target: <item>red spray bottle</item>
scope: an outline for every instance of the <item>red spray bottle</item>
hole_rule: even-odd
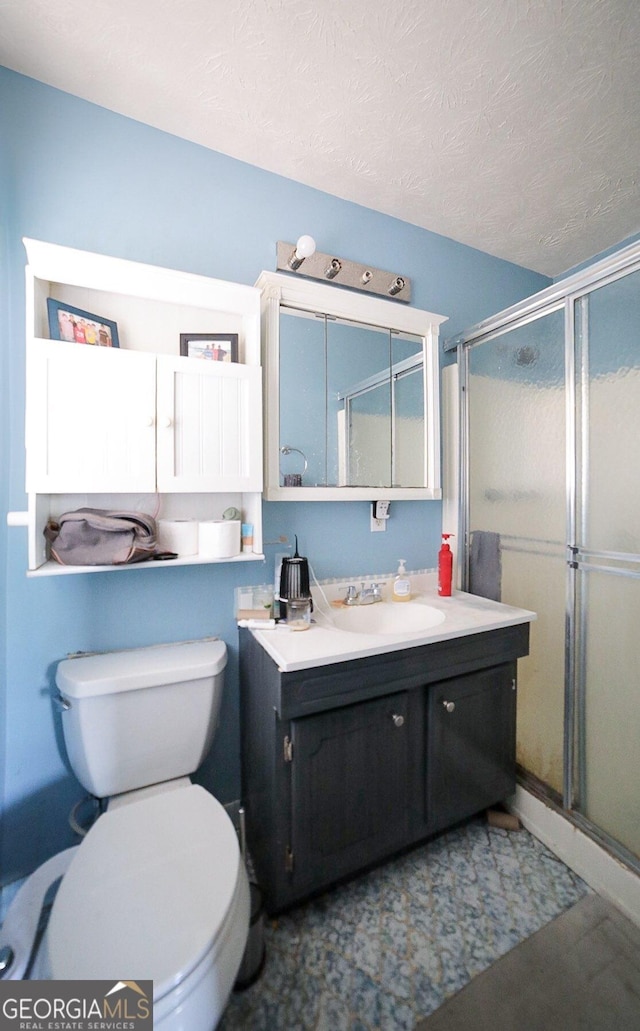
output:
[[[438,554],[438,594],[442,597],[451,597],[452,589],[453,554],[447,540],[454,534],[442,534],[442,538],[443,542]]]

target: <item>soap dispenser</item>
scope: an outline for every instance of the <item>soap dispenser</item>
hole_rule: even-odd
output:
[[[438,554],[438,594],[442,597],[450,597],[452,592],[452,582],[453,556],[448,541],[452,534],[442,534],[442,540],[443,542]]]
[[[393,583],[392,596],[392,600],[398,602],[405,602],[410,600],[411,594],[410,581],[407,575],[405,567],[406,559],[400,559],[397,574]]]

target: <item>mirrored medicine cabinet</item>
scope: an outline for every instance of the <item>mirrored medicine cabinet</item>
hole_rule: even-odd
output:
[[[255,285],[261,289],[263,360],[265,380],[265,499],[270,500],[399,500],[440,498],[439,386],[438,381],[438,328],[445,317],[375,297],[279,273],[263,272]]]

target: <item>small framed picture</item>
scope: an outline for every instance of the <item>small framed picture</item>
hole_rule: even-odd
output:
[[[51,298],[47,298],[47,304],[50,339],[59,340],[104,347],[119,347],[119,341],[117,323],[102,316],[87,312]]]
[[[180,337],[180,352],[181,356],[193,357],[211,361],[238,362],[238,334],[182,333]]]

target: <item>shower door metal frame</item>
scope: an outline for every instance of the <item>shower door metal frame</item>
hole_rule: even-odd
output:
[[[566,469],[566,549],[565,657],[562,814],[623,862],[640,872],[640,859],[575,808],[585,796],[586,765],[585,700],[586,673],[585,638],[585,606],[577,594],[584,591],[586,573],[598,571],[640,578],[640,556],[591,551],[585,548],[589,459],[588,364],[588,297],[594,291],[640,270],[640,242],[636,242],[482,322],[445,342],[444,351],[456,351],[459,370],[460,460],[459,496],[460,500],[459,531],[463,546],[462,587],[466,589],[469,582],[469,432],[469,354],[471,349],[564,308]],[[624,560],[627,565],[638,563],[638,572],[615,564]],[[576,418],[579,389],[579,426]]]

